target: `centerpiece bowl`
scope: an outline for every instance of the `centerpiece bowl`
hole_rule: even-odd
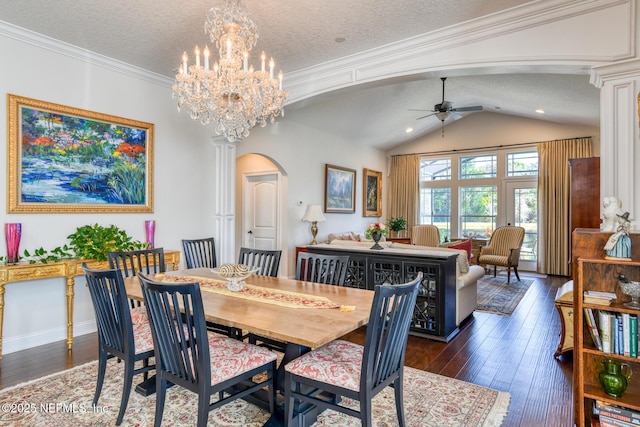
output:
[[[258,272],[260,268],[252,268],[242,264],[224,264],[219,267],[210,270],[218,275],[223,279],[227,280],[226,287],[231,291],[236,292],[242,290],[245,284],[245,280],[252,275]]]
[[[627,282],[619,281],[618,284],[623,294],[628,295],[633,299],[631,301],[623,304],[624,306],[629,308],[640,309],[640,304],[639,300],[640,296],[640,281],[629,281]]]

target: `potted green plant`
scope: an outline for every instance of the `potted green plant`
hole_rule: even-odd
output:
[[[109,252],[120,251],[140,250],[147,247],[147,243],[133,240],[128,236],[126,232],[113,225],[106,227],[96,224],[94,225],[87,225],[77,228],[75,233],[68,236],[70,243],[69,247],[75,254],[77,258],[102,261],[107,260]]]
[[[399,233],[402,231],[406,230],[407,226],[407,222],[405,218],[401,217],[393,217],[389,220],[388,224],[388,228],[395,233],[395,237],[399,237]]]

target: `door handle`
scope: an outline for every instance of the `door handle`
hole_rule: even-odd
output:
[[[249,229],[248,234],[252,234],[252,230],[250,230]]]

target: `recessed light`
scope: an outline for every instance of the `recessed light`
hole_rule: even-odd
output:
[[[414,129],[410,127],[405,130],[406,133],[410,133],[414,131]]]
[[[535,112],[540,114],[544,114],[545,113],[544,110],[540,109],[536,109]]]
[[[335,42],[337,43],[341,43],[345,41],[346,39],[343,37],[337,37],[336,39],[335,37]]]

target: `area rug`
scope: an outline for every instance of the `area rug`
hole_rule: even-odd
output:
[[[478,280],[478,301],[476,310],[486,312],[504,315],[511,315],[533,282],[532,279],[521,278],[519,282],[512,273],[511,283],[507,284],[507,277],[499,275],[496,278],[491,275],[486,275]]]
[[[91,406],[96,380],[97,362],[93,362],[43,378],[0,391],[0,425],[10,425],[14,427],[33,427],[38,426],[67,427],[111,426],[115,424],[120,401],[123,373],[121,364],[112,359],[108,363],[107,372],[101,396],[96,409]],[[407,425],[412,427],[443,426],[500,426],[507,412],[510,396],[507,392],[500,392],[458,380],[406,367],[404,383],[405,412]],[[260,426],[270,417],[267,412],[242,400],[238,400],[209,413],[208,426],[222,427],[237,426]],[[162,426],[177,426],[196,425],[197,395],[178,387],[174,387],[168,390]],[[122,426],[144,427],[154,425],[155,396],[144,397],[132,391]],[[375,426],[397,426],[393,389],[387,387],[373,401],[373,420]],[[327,410],[322,413],[314,425],[338,427],[360,426],[359,420],[336,412]],[[358,407],[353,401],[344,398],[344,405]],[[134,383],[142,377],[136,376]]]

